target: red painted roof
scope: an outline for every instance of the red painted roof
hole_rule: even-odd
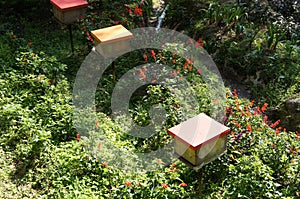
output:
[[[88,2],[84,0],[50,0],[50,3],[54,5],[60,9],[61,10],[70,10],[82,7],[84,7],[88,6]]]
[[[179,124],[169,129],[168,128],[168,133],[174,137],[176,139],[188,145],[193,149],[196,150],[202,146],[202,145],[207,143],[221,136],[223,136],[229,133],[231,129],[227,127],[206,115],[206,114],[202,113],[198,115]]]

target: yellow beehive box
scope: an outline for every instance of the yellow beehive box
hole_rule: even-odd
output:
[[[211,118],[205,114],[202,113],[198,115],[181,123],[178,125],[168,129],[168,133],[175,138],[175,153],[191,165],[195,167],[201,167],[206,164],[212,161],[218,157],[226,151],[226,147],[227,135],[230,131],[230,129],[222,124]]]
[[[98,53],[99,53],[103,56],[108,58],[111,57],[115,57],[122,54],[126,52],[130,49],[130,39],[133,38],[133,34],[131,32],[121,25],[116,25],[114,26],[108,27],[92,31],[91,32],[92,35],[95,40],[96,49]]]
[[[86,7],[87,9],[88,3],[84,0],[51,0],[50,2],[53,6],[53,13],[56,18],[62,23],[66,24],[70,24],[74,22],[81,16],[86,12]]]

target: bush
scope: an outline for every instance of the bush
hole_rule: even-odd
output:
[[[1,116],[0,121],[0,125],[1,137],[0,142],[3,149],[9,151],[16,150],[13,157],[17,165],[16,175],[23,176],[27,169],[35,165],[35,161],[40,155],[47,145],[51,143],[57,143],[74,139],[75,131],[72,125],[71,110],[71,97],[68,83],[65,79],[55,73],[66,66],[56,62],[54,58],[47,59],[32,55],[31,51],[27,53],[22,53],[19,59],[19,70],[9,69],[10,72],[2,73],[0,79],[0,92],[1,98],[0,102],[1,106],[0,112]],[[60,69],[54,68],[61,65]],[[47,76],[54,77],[50,80]]]

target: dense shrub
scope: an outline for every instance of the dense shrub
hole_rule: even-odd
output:
[[[202,11],[202,17],[198,18],[190,30],[191,35],[200,34],[206,42],[205,48],[213,57],[219,66],[221,72],[224,72],[224,78],[231,78],[227,75],[232,75],[241,82],[245,82],[251,85],[253,97],[258,100],[267,101],[272,105],[276,106],[282,99],[288,96],[284,94],[289,90],[288,97],[300,91],[298,90],[290,90],[290,88],[299,83],[298,79],[299,75],[299,56],[295,56],[298,52],[299,35],[297,30],[299,26],[296,22],[292,22],[287,18],[278,16],[270,7],[268,3],[256,1],[242,1],[238,4],[234,3],[229,3],[223,4],[213,1],[206,9]],[[227,73],[232,70],[233,68],[234,73]],[[270,88],[267,93],[265,88]]]
[[[21,54],[22,59],[17,62],[18,70],[7,68],[8,72],[1,74],[0,80],[1,106],[0,113],[1,145],[3,149],[10,151],[15,150],[13,158],[17,167],[16,175],[23,175],[26,170],[35,165],[35,160],[39,158],[40,154],[49,143],[57,143],[70,140],[75,134],[71,118],[71,102],[69,86],[66,80],[55,72],[60,70],[56,67],[65,66],[56,62],[54,58],[41,58],[30,52]],[[51,76],[53,79],[46,77]]]
[[[178,160],[168,166],[160,159],[151,162],[161,168],[155,171],[134,173],[126,172],[115,165],[107,162],[115,153],[104,145],[96,145],[96,155],[92,153],[84,136],[78,134],[74,128],[72,116],[71,83],[62,75],[68,68],[54,57],[41,53],[35,53],[30,49],[31,43],[9,31],[0,37],[3,42],[0,49],[1,60],[0,89],[0,179],[0,198],[194,198],[198,197],[198,173]],[[266,114],[267,104],[262,100],[256,108],[254,101],[240,100],[235,90],[232,94],[228,89],[227,95],[225,124],[232,130],[228,136],[227,153],[204,167],[202,189],[203,198],[296,198],[300,196],[299,160],[300,132],[288,132],[280,126],[280,121],[270,122]],[[170,9],[167,15],[167,21],[183,29],[187,28],[177,24],[181,18],[176,16],[177,12],[182,18],[182,22],[196,25],[186,31],[196,36],[199,44],[209,51],[219,63],[232,67],[242,75],[254,76],[259,71],[263,72],[256,81],[260,81],[266,94],[260,96],[275,104],[284,96],[299,92],[299,50],[297,36],[288,36],[285,31],[285,27],[278,24],[271,25],[267,19],[262,25],[252,18],[264,16],[265,10],[259,10],[257,15],[249,10],[243,3],[222,5],[212,0],[210,5],[195,1],[195,5],[186,1],[169,1]],[[98,114],[92,133],[104,135],[121,151],[146,152],[162,147],[171,140],[166,131],[170,127],[180,122],[183,114],[181,103],[185,103],[174,95],[166,88],[154,82],[136,91],[130,101],[130,113],[135,122],[143,126],[150,122],[149,109],[155,104],[160,103],[168,115],[164,128],[150,139],[141,140],[124,133],[123,125],[110,118],[110,97],[115,84],[110,68],[105,73],[97,89],[96,97]],[[199,109],[194,111],[211,114],[211,108],[219,102],[210,99],[209,89],[201,77],[201,71],[195,69],[191,60],[177,56],[167,51],[145,49],[116,60],[117,79],[134,65],[153,62],[170,66],[174,71],[170,75],[171,79],[183,75],[190,82],[197,98]],[[92,12],[85,18],[80,19],[78,25],[85,36],[92,29],[123,22],[126,27],[139,27],[147,24],[149,1],[143,1],[145,5],[142,17],[139,10],[134,14],[135,7],[140,5],[141,1],[133,1],[125,7],[123,1],[91,1],[91,11],[102,11],[98,4],[103,3],[106,12],[102,15]],[[142,79],[147,77],[145,71],[138,71],[136,77]],[[279,94],[288,89],[288,94]],[[128,62],[133,64],[126,68]],[[18,1],[11,1],[11,5]],[[6,27],[0,26],[2,31]],[[128,23],[123,21],[131,19]]]

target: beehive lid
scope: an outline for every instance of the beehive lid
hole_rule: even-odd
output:
[[[91,32],[92,35],[98,42],[103,44],[106,43],[114,42],[126,39],[133,38],[133,34],[124,27],[125,26],[120,25],[117,25],[113,26],[96,30],[92,31]]]
[[[229,133],[231,129],[227,127],[220,123],[203,113],[200,114],[179,124],[169,129],[168,128],[168,133],[174,137],[176,139],[188,145],[193,149],[195,150],[199,149],[202,145],[207,143],[212,140],[225,135]]]
[[[50,3],[54,5],[60,9],[60,10],[67,11],[65,10],[70,10],[74,9],[88,6],[88,2],[84,0],[51,0]]]

